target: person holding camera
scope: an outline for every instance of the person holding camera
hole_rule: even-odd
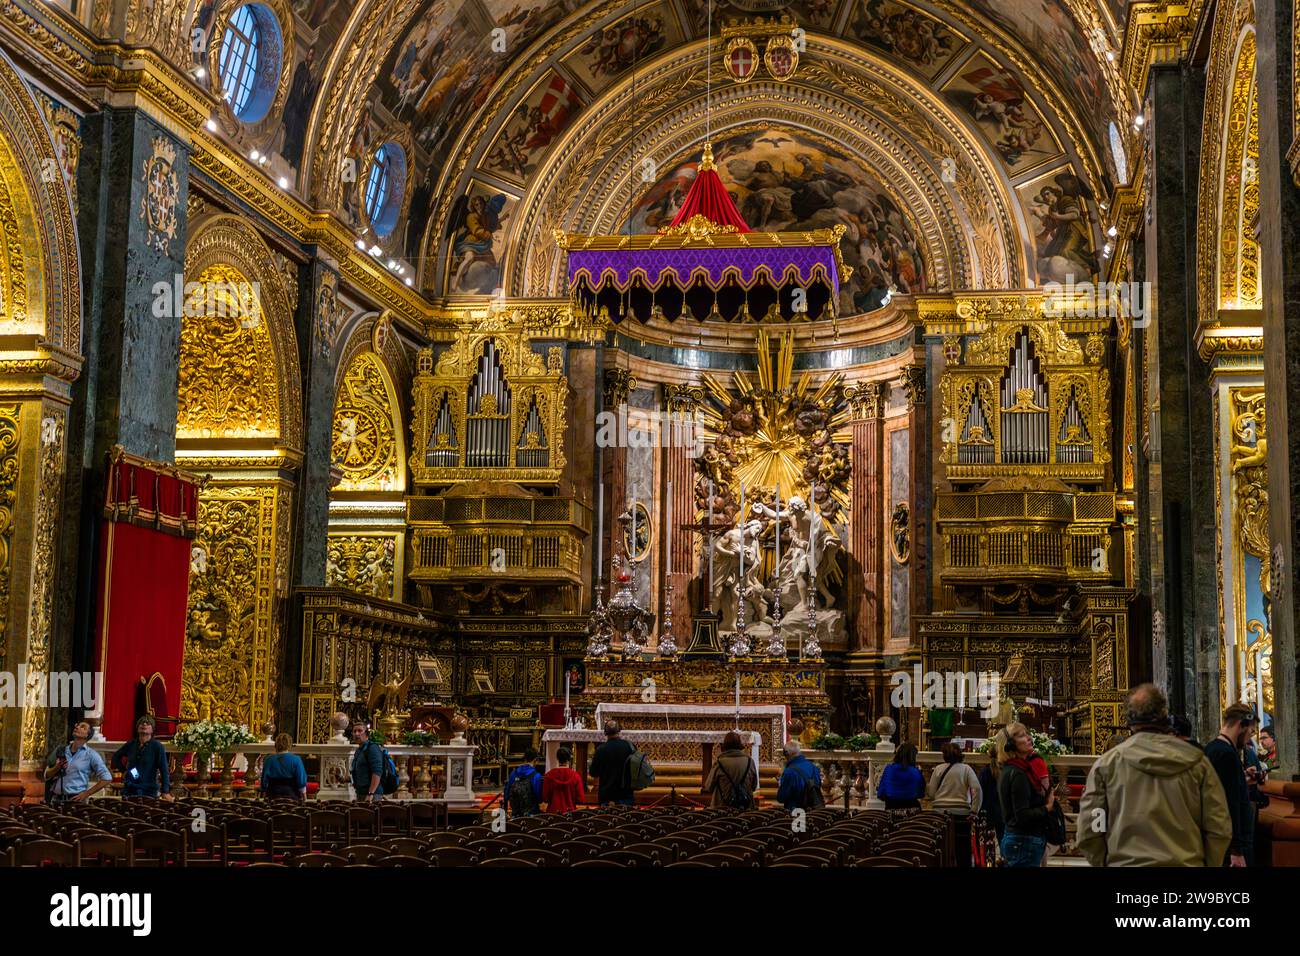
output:
[[[154,738],[155,723],[148,715],[139,718],[136,723],[136,737],[122,746],[113,756],[113,764],[123,772],[123,797],[159,797],[168,801],[172,800],[167,754],[164,746]]]
[[[1249,790],[1251,778],[1258,779],[1255,773],[1248,777],[1245,770],[1243,751],[1258,722],[1257,714],[1248,704],[1238,702],[1229,706],[1224,711],[1220,731],[1217,737],[1205,746],[1204,752],[1217,774],[1222,785],[1232,826],[1231,842],[1222,865],[1233,867],[1246,867],[1253,851],[1254,821],[1255,805],[1250,801]]]
[[[112,776],[102,757],[87,744],[92,730],[87,722],[81,721],[74,726],[72,739],[69,744],[59,747],[49,756],[44,776],[46,787],[46,801],[54,803],[85,800],[111,783]]]

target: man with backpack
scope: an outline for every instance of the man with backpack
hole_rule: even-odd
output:
[[[383,747],[376,741],[370,739],[369,724],[363,720],[353,723],[353,738],[356,745],[351,766],[351,777],[357,801],[376,801],[382,799],[383,794],[396,791],[396,777],[395,768]]]
[[[788,810],[802,809],[807,810],[816,809],[826,805],[821,788],[822,783],[820,771],[816,765],[803,755],[798,741],[790,738],[782,748],[786,759],[786,766],[780,778],[776,800]]]
[[[615,804],[631,806],[635,803],[634,792],[628,771],[628,763],[636,751],[633,745],[621,737],[621,726],[615,721],[605,721],[603,728],[606,738],[605,742],[596,748],[589,770],[590,775],[599,778],[598,799],[600,805]]]
[[[508,806],[511,816],[517,818],[536,815],[541,812],[543,776],[536,768],[535,764],[539,756],[538,751],[530,746],[524,750],[524,763],[512,770],[507,779],[504,792],[504,803]]]

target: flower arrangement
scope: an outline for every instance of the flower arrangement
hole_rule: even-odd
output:
[[[249,732],[246,725],[237,725],[230,723],[206,721],[198,721],[184,726],[175,735],[172,742],[175,749],[195,753],[200,760],[207,760],[214,754],[231,750],[240,745],[256,742],[257,738]]]
[[[1029,730],[1036,753],[1049,763],[1053,757],[1072,753],[1069,747],[1039,731]],[[979,745],[977,749],[978,753],[991,753],[1001,742],[1002,737],[996,736],[990,738]]]
[[[812,748],[818,750],[838,750],[843,748],[845,742],[843,737],[833,733],[823,732],[812,742]]]
[[[875,748],[880,741],[880,736],[873,732],[863,734],[857,734],[844,740],[843,745],[844,749],[852,751],[861,751]]]

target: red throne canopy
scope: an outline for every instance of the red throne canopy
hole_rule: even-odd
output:
[[[112,740],[130,739],[139,707],[165,722],[180,713],[180,697],[192,539],[196,533],[199,478],[172,466],[134,457],[116,447],[109,455],[107,484],[99,546],[96,645],[97,669],[102,672],[101,733]],[[170,733],[175,727],[163,726],[159,732]]]
[[[731,227],[741,234],[751,231],[739,213],[716,170],[711,144],[706,144],[700,166],[681,208],[668,227],[669,231],[688,223],[697,216],[701,216],[716,226]]]

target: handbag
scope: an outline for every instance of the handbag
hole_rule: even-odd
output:
[[[1063,846],[1067,840],[1066,822],[1061,804],[1058,800],[1047,813],[1047,824],[1045,838],[1048,844],[1054,846]]]

